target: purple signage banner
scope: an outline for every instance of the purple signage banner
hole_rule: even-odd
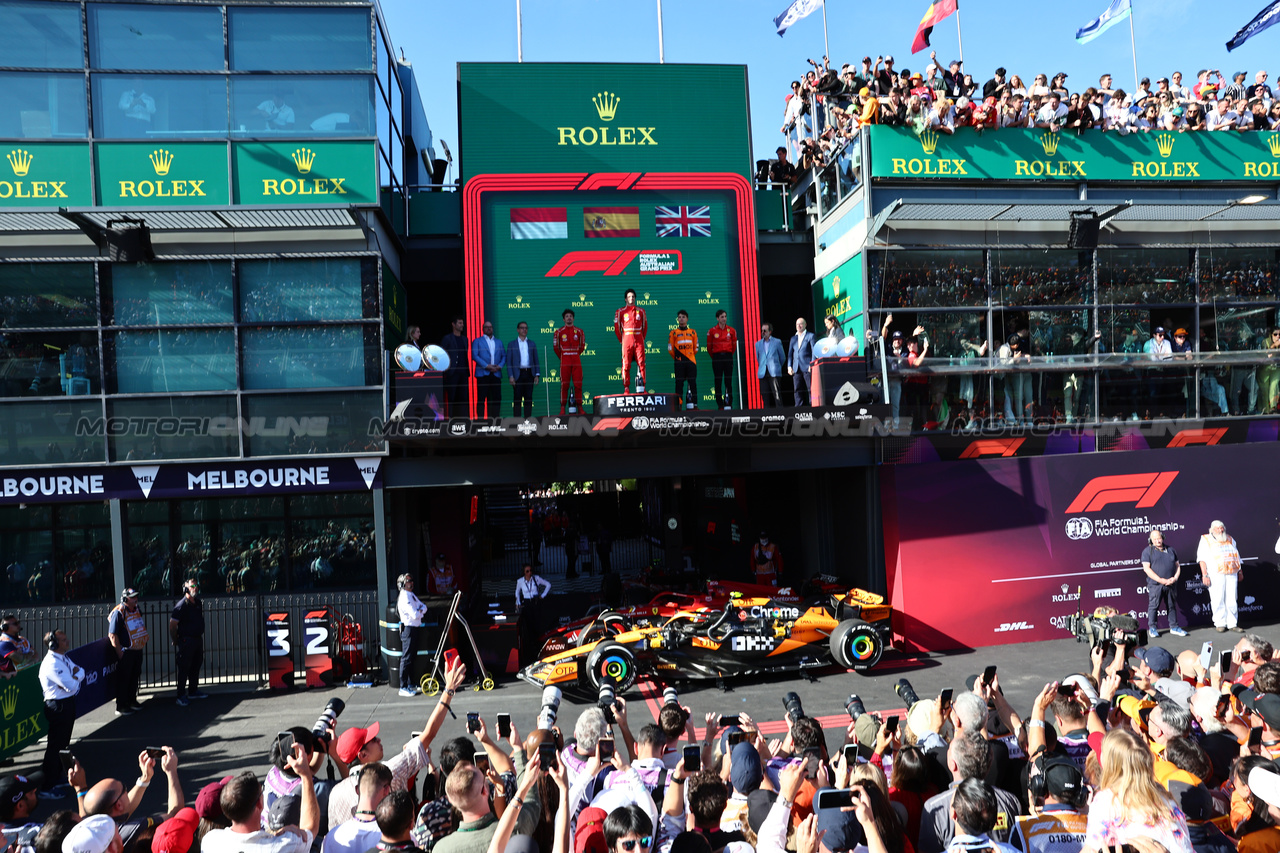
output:
[[[1280,446],[1271,443],[1170,449],[1123,453],[965,461],[883,469],[886,559],[891,598],[907,640],[925,649],[946,649],[1064,638],[1069,615],[1105,605],[1135,614],[1145,628],[1148,597],[1141,557],[1150,529],[1159,529],[1183,565],[1177,589],[1177,607],[1183,625],[1203,625],[1211,621],[1208,594],[1200,582],[1196,547],[1213,520],[1222,520],[1239,547],[1244,561],[1237,600],[1242,625],[1280,619],[1280,597],[1275,596],[1280,482],[1264,474],[1280,467]]]
[[[27,503],[80,502],[115,498],[129,500],[257,495],[262,494],[307,494],[327,492],[371,490],[382,486],[381,457],[374,457],[282,460],[242,463],[172,464],[26,469],[0,473],[0,505]]]
[[[116,671],[118,663],[118,656],[108,640],[103,638],[70,650],[66,656],[84,670],[85,677],[80,690],[75,699],[77,716],[81,716],[110,701],[114,701],[116,692]]]

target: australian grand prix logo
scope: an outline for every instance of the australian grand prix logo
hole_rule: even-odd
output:
[[[567,127],[557,127],[558,145],[587,146],[629,146],[644,145],[655,146],[659,144],[654,135],[656,127],[626,126],[615,126],[611,124],[617,115],[622,98],[616,93],[602,90],[589,99],[601,124],[597,126]]]

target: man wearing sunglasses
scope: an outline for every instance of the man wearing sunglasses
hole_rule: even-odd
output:
[[[6,659],[17,668],[36,661],[37,655],[28,640],[21,636],[21,622],[15,614],[6,614],[3,619],[3,626],[0,630],[0,660]]]
[[[612,810],[604,822],[604,830],[606,843],[609,853],[647,853],[653,846],[653,824],[648,814],[639,805],[629,804]]]

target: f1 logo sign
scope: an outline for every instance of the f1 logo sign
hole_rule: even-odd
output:
[[[1147,508],[1155,505],[1180,472],[1174,471],[1149,474],[1110,475],[1094,478],[1085,485],[1064,512],[1068,514],[1083,512],[1095,512],[1112,503],[1134,503],[1135,508]]]
[[[566,253],[543,277],[572,277],[579,272],[590,271],[601,271],[607,276],[618,276],[632,260],[641,253],[638,249],[624,251],[573,251]]]
[[[1008,457],[1016,455],[1018,449],[1025,442],[1026,438],[1013,438],[1011,439],[980,439],[972,441],[961,454],[960,459],[971,459],[986,456],[995,456]]]
[[[631,422],[632,418],[628,417],[618,417],[616,418],[602,418],[595,423],[592,429],[596,432],[612,429],[620,430],[624,428]]]
[[[1205,445],[1210,446],[1217,445],[1222,438],[1227,434],[1227,428],[1215,428],[1213,429],[1187,429],[1179,431],[1168,444],[1169,448],[1183,447],[1195,445]]]

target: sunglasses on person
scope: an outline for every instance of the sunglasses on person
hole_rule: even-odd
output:
[[[651,846],[652,836],[645,836],[638,839],[628,839],[619,841],[620,848],[628,853],[635,850],[637,844],[643,849],[647,849]]]

